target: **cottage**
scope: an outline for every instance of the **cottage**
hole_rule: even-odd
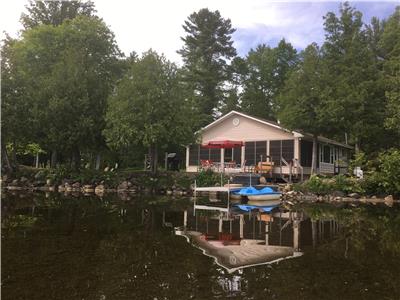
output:
[[[304,176],[311,174],[312,150],[312,135],[289,130],[284,128],[278,123],[254,117],[236,111],[232,111],[199,130],[199,143],[186,146],[186,171],[191,172],[197,172],[203,168],[211,168],[216,171],[229,173],[240,172],[247,172],[270,173],[271,177]],[[324,137],[318,137],[318,149],[317,172],[323,174],[335,174],[347,172],[347,163],[352,147]]]

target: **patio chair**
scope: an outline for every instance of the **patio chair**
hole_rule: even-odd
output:
[[[259,162],[255,168],[255,173],[272,173],[273,165],[274,167],[274,162],[270,161],[261,161],[263,162]]]

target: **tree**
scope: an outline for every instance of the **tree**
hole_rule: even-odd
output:
[[[317,159],[317,136],[325,132],[330,127],[325,118],[326,113],[325,108],[325,102],[322,93],[324,86],[322,70],[322,61],[321,52],[316,44],[311,44],[301,53],[302,61],[297,70],[292,73],[286,83],[286,85],[279,99],[280,109],[278,116],[282,123],[289,128],[294,129],[298,129],[313,134],[312,173],[316,173]]]
[[[94,150],[102,144],[102,131],[105,126],[105,120],[106,100],[112,88],[113,80],[113,71],[119,52],[114,39],[114,35],[102,21],[95,17],[80,16],[67,21],[56,27],[49,25],[41,25],[23,32],[22,39],[15,44],[19,63],[18,69],[24,76],[24,81],[28,96],[25,100],[32,106],[32,113],[31,117],[35,122],[36,140],[47,149],[51,149],[53,156],[53,165],[55,164],[56,154],[62,152],[72,155],[72,161],[78,169],[79,167],[81,149]]]
[[[41,25],[50,25],[57,26],[62,24],[64,20],[70,19],[70,20],[80,15],[93,16],[96,11],[94,7],[94,3],[90,1],[86,1],[84,2],[80,0],[76,1],[67,0],[61,1],[37,1],[29,0],[29,3],[26,7],[28,13],[23,13],[21,16],[21,22],[25,30]]]
[[[188,85],[189,89],[193,90],[197,109],[202,118],[201,126],[212,120],[217,108],[224,102],[224,84],[230,77],[228,65],[228,61],[235,57],[236,51],[233,46],[232,35],[236,29],[232,28],[230,19],[223,19],[218,11],[213,12],[207,9],[202,9],[197,12],[192,13],[184,23],[183,27],[187,35],[182,38],[185,46],[177,52],[183,56],[185,74],[184,79]]]
[[[385,95],[387,99],[387,116],[385,120],[385,124],[387,128],[395,131],[398,139],[400,136],[400,7],[397,7],[394,13],[390,16],[385,24],[381,39],[380,39],[379,44],[383,58],[384,56],[383,70],[385,86]]]
[[[2,113],[1,124],[1,142],[2,166],[4,166],[9,173],[17,166],[16,155],[17,145],[26,145],[32,137],[31,131],[32,127],[31,110],[31,106],[26,97],[26,87],[21,73],[18,71],[17,66],[19,63],[16,57],[15,45],[18,41],[7,36],[2,42],[1,51],[1,82],[2,86],[1,91],[1,109]],[[6,146],[7,144],[11,144],[13,150],[12,161],[10,161]]]
[[[387,136],[382,125],[385,114],[386,101],[384,96],[384,92],[379,83],[379,66],[368,41],[367,31],[362,21],[362,13],[352,8],[347,2],[341,5],[339,17],[332,13],[326,14],[324,26],[326,34],[326,39],[322,47],[325,65],[325,76],[328,82],[324,91],[327,102],[326,119],[336,125],[332,133],[343,137],[345,133],[349,133],[351,141],[356,145],[356,152],[360,149],[369,152],[376,150],[385,145]]]
[[[241,96],[241,104],[243,111],[255,116],[272,120],[276,119],[276,114],[278,110],[278,105],[277,98],[283,87],[286,79],[295,66],[298,58],[296,51],[291,44],[282,39],[275,49],[265,45],[259,45],[254,51],[252,48],[246,58],[247,71],[243,76],[243,92]]]
[[[159,149],[165,147],[170,143],[181,144],[187,144],[193,137],[193,132],[191,126],[191,106],[182,98],[177,67],[155,52],[151,50],[143,54],[141,58],[132,63],[131,68],[117,86],[114,94],[110,97],[107,115],[107,127],[105,131],[109,143],[114,149],[123,148],[129,148],[136,145],[141,145],[148,147],[151,160],[151,168],[152,172],[157,172],[158,153]]]

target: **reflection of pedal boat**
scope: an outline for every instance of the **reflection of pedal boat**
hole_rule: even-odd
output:
[[[271,212],[274,208],[278,206],[279,205],[270,205],[272,204],[266,205],[252,205],[236,204],[235,207],[238,207],[240,210],[245,211],[251,211],[256,209],[260,211],[261,212],[267,212],[265,213]]]
[[[236,192],[233,192],[233,194],[242,196],[246,196],[249,200],[249,202],[251,201],[253,202],[248,204],[256,204],[256,202],[263,201],[267,201],[272,205],[280,202],[281,193],[279,192],[274,191],[271,187],[265,187],[259,190],[254,187],[245,187]],[[261,204],[265,206],[266,203]]]

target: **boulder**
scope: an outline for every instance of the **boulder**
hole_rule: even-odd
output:
[[[35,179],[38,180],[44,179],[45,175],[46,175],[45,171],[41,170],[37,172],[34,176]]]
[[[12,187],[19,186],[19,180],[18,179],[14,179],[9,185],[10,186],[14,186]]]
[[[394,200],[392,195],[390,195],[384,198],[384,202],[386,205],[391,207],[392,205],[393,207]]]
[[[2,178],[2,182],[5,183],[7,182],[9,178],[8,177],[7,175],[3,175]]]
[[[28,181],[28,178],[27,178],[23,176],[23,177],[20,178],[20,183],[24,185],[28,183],[29,179]]]
[[[345,193],[341,191],[333,191],[331,194],[331,196],[336,197],[344,197],[345,195]]]
[[[133,184],[128,181],[124,181],[120,183],[117,188],[118,191],[127,191],[132,185]]]
[[[97,185],[95,188],[95,192],[96,194],[103,193],[104,193],[105,189],[104,185]]]
[[[95,187],[92,185],[85,185],[82,187],[82,191],[85,193],[93,193],[95,191]]]
[[[53,180],[49,178],[47,179],[46,180],[46,185],[50,185],[48,186],[52,185],[53,181]]]
[[[357,193],[352,193],[348,195],[348,197],[355,198],[355,199],[359,199],[360,197],[361,196]]]

